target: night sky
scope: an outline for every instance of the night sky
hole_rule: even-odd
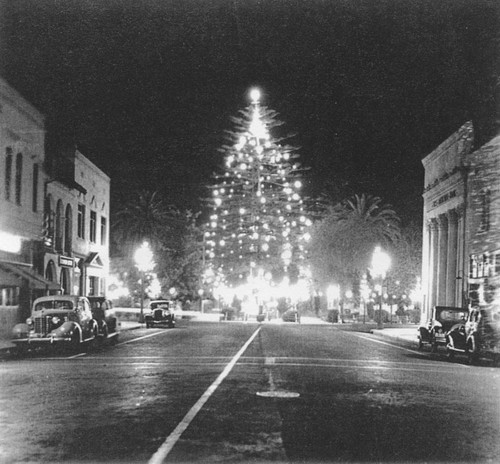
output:
[[[500,26],[500,3],[496,0],[385,1],[245,0],[70,1],[16,0],[0,2],[0,75],[44,114],[51,140],[73,140],[80,150],[111,177],[114,196],[145,187],[158,189],[172,203],[182,208],[200,209],[199,199],[222,159],[218,149],[225,141],[225,131],[232,128],[230,119],[249,103],[248,88],[259,85],[263,93],[263,104],[278,112],[284,134],[296,134],[288,142],[298,148],[303,164],[311,167],[305,193],[315,195],[326,191],[337,200],[355,193],[375,194],[392,204],[405,220],[421,220],[423,177],[421,159],[470,118],[483,128],[492,115],[492,89],[495,78]]]

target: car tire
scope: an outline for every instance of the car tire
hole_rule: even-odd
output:
[[[70,346],[70,350],[73,352],[79,352],[81,347],[80,336],[79,330],[75,330],[72,335],[71,337]]]
[[[469,365],[475,365],[478,363],[478,359],[479,357],[477,352],[474,348],[474,347],[473,343],[468,343],[467,348],[466,355],[467,353],[467,360]]]

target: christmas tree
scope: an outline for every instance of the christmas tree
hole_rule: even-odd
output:
[[[255,89],[250,92],[251,104],[239,112],[239,116],[232,118],[234,129],[228,132],[228,144],[221,148],[224,158],[224,172],[214,176],[214,184],[210,187],[212,212],[204,234],[206,263],[211,275],[221,276],[226,284],[232,286],[244,283],[258,276],[277,282],[285,276],[292,280],[298,276],[305,257],[304,243],[308,238],[307,228],[312,222],[307,218],[301,193],[302,185],[301,175],[304,170],[297,160],[299,156],[292,147],[284,143],[284,139],[277,138],[272,132],[283,123],[277,119],[277,113],[260,104],[260,92]]]

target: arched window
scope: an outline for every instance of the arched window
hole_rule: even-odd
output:
[[[56,271],[54,263],[51,259],[47,264],[45,271],[45,279],[55,283],[56,280]]]
[[[50,194],[45,198],[44,207],[44,220],[43,233],[45,245],[51,247],[54,243],[54,212],[52,208],[52,198]]]
[[[63,248],[64,236],[65,226],[64,222],[65,218],[64,213],[63,204],[61,200],[58,200],[57,204],[56,213],[55,236],[55,247],[57,252],[62,252]]]
[[[490,230],[490,217],[491,197],[491,193],[489,189],[485,189],[480,192],[481,211],[481,215],[480,230],[484,232]]]
[[[22,182],[23,157],[21,153],[18,153],[16,159],[16,163],[15,186],[15,198],[16,204],[21,205]]]
[[[61,271],[60,280],[60,284],[62,288],[62,294],[71,294],[69,270],[66,268],[62,268]]]
[[[36,162],[33,166],[33,174],[32,195],[32,209],[33,213],[38,211],[38,196],[39,174],[39,166]]]
[[[69,255],[71,255],[72,251],[72,209],[70,204],[66,206],[65,218],[65,222],[64,245],[64,252]]]
[[[5,198],[6,200],[10,200],[11,196],[11,192],[12,170],[12,165],[13,161],[12,150],[9,146],[6,149],[6,153],[5,176]]]

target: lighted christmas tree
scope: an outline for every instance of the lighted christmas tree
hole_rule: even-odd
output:
[[[213,274],[223,275],[226,283],[232,285],[242,283],[258,274],[265,275],[267,280],[296,276],[305,258],[305,242],[308,238],[307,227],[312,223],[307,217],[301,193],[302,184],[301,175],[303,171],[294,148],[284,143],[284,139],[273,137],[273,130],[283,123],[277,119],[277,113],[260,104],[260,92],[255,89],[250,92],[251,104],[239,113],[238,117],[232,118],[234,130],[228,132],[229,143],[220,148],[224,155],[225,168],[222,174],[214,176],[210,202],[213,209],[204,236],[206,263]]]

